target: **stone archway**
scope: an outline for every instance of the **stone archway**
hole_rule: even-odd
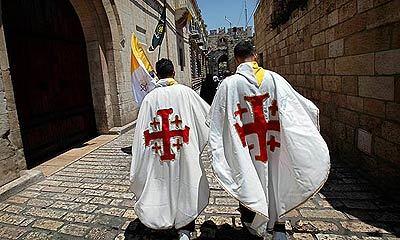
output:
[[[1,4],[3,24],[7,45],[7,50],[19,122],[21,127],[21,135],[28,167],[32,168],[69,147],[93,137],[96,133],[96,129],[85,39],[79,19],[74,9],[68,0],[55,1],[49,0],[34,0],[27,2],[23,0],[5,0]]]
[[[108,0],[70,0],[81,21],[82,26],[85,36],[86,41],[90,75],[91,81],[95,114],[96,118],[96,124],[99,132],[103,133],[107,133],[112,127],[121,125],[121,118],[119,110],[118,90],[118,83],[122,75],[118,73],[121,68],[121,57],[119,53],[121,47],[118,43],[123,39],[120,21],[114,4]]]
[[[121,125],[121,118],[119,109],[118,88],[118,83],[122,77],[121,70],[120,42],[122,38],[122,31],[120,21],[113,1],[105,0],[70,0],[73,10],[78,17],[83,32],[84,40],[86,44],[86,57],[89,71],[90,85],[90,91],[93,98],[92,102],[95,114],[95,122],[96,128],[99,133],[107,133],[112,127]],[[19,112],[15,103],[15,89],[10,74],[9,57],[7,51],[7,45],[3,30],[0,34],[0,57],[1,77],[2,83],[0,87],[0,95],[3,94],[5,103],[1,103],[2,107],[7,107],[7,115],[6,119],[1,120],[3,124],[1,132],[9,143],[7,150],[15,155],[10,160],[15,171],[8,171],[17,173],[26,167],[22,151],[23,146],[20,125],[18,118]]]

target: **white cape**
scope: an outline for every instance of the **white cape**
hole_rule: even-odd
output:
[[[210,144],[213,158],[212,165],[217,178],[222,186],[245,206],[258,214],[253,222],[251,227],[261,234],[266,230],[266,224],[270,230],[276,221],[284,214],[303,203],[317,192],[327,180],[330,166],[329,150],[319,131],[318,119],[319,111],[315,105],[295,91],[283,77],[271,71],[266,71],[263,81],[259,87],[251,65],[246,63],[239,66],[236,74],[224,80],[220,86],[211,108],[210,125]]]
[[[143,224],[154,229],[180,228],[188,224],[196,218],[208,204],[209,196],[209,189],[205,171],[201,162],[200,156],[208,140],[209,128],[205,125],[206,119],[210,106],[205,102],[191,89],[183,85],[175,85],[156,88],[144,98],[137,121],[132,151],[131,180],[131,188],[135,194],[136,200],[134,208],[136,213]],[[166,81],[160,80],[161,83]]]

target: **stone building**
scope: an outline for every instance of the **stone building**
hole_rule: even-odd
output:
[[[226,29],[227,28],[220,28],[216,30],[210,30],[208,37],[209,53],[208,51],[209,67],[208,73],[212,74],[220,74],[225,70],[235,71],[235,66],[233,52],[235,45],[239,42],[246,39],[251,39],[253,34],[252,26],[248,26],[245,30],[243,27],[234,27]]]
[[[194,18],[190,21],[189,26],[189,32],[190,50],[191,58],[190,56],[191,65],[191,69],[192,85],[198,85],[204,78],[206,74],[207,68],[207,59],[206,55],[208,47],[206,25],[201,15],[201,11],[196,1],[193,1],[194,13]]]
[[[0,186],[18,177],[20,170],[33,167],[42,161],[76,144],[97,134],[107,133],[114,128],[124,126],[136,120],[138,109],[133,100],[130,76],[130,38],[134,31],[144,47],[148,48],[162,9],[162,0],[34,0],[30,1],[16,0],[2,0],[1,4],[0,57]],[[186,85],[191,85],[191,65],[190,24],[203,21],[195,0],[167,0],[167,33],[161,48],[161,57],[167,57],[173,60],[176,66],[177,80]],[[149,56],[153,63],[157,61],[158,49]]]
[[[304,1],[304,5],[291,13],[281,4],[295,1],[262,0],[255,14],[255,43],[260,59],[266,67],[283,75],[299,91],[317,104],[321,111],[320,120],[322,133],[329,145],[333,156],[356,165],[364,173],[385,190],[397,190],[400,185],[396,183],[400,176],[400,34],[400,1],[392,0],[379,1],[363,0],[344,0],[326,1],[312,0]]]

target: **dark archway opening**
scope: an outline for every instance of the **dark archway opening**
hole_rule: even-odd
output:
[[[68,0],[29,0],[2,0],[2,14],[12,81],[27,166],[31,168],[67,149],[95,135],[96,129],[88,66],[85,40],[80,21],[73,7]]]
[[[219,57],[217,63],[218,61],[218,73],[219,75],[223,75],[224,72],[228,70],[229,70],[229,64],[228,66],[229,59],[227,54],[224,54]]]

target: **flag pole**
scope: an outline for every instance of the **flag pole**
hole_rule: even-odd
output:
[[[158,60],[160,60],[161,54],[161,49],[162,43],[159,47],[158,58]]]
[[[160,60],[161,55],[161,51],[162,41],[160,45],[159,45],[158,60]],[[166,3],[167,5],[166,0],[163,1],[164,5],[163,8],[166,9]],[[164,24],[165,28],[167,27],[166,20],[167,22],[167,18],[165,18],[165,20]],[[164,28],[164,36],[165,34],[166,28],[165,30]]]

